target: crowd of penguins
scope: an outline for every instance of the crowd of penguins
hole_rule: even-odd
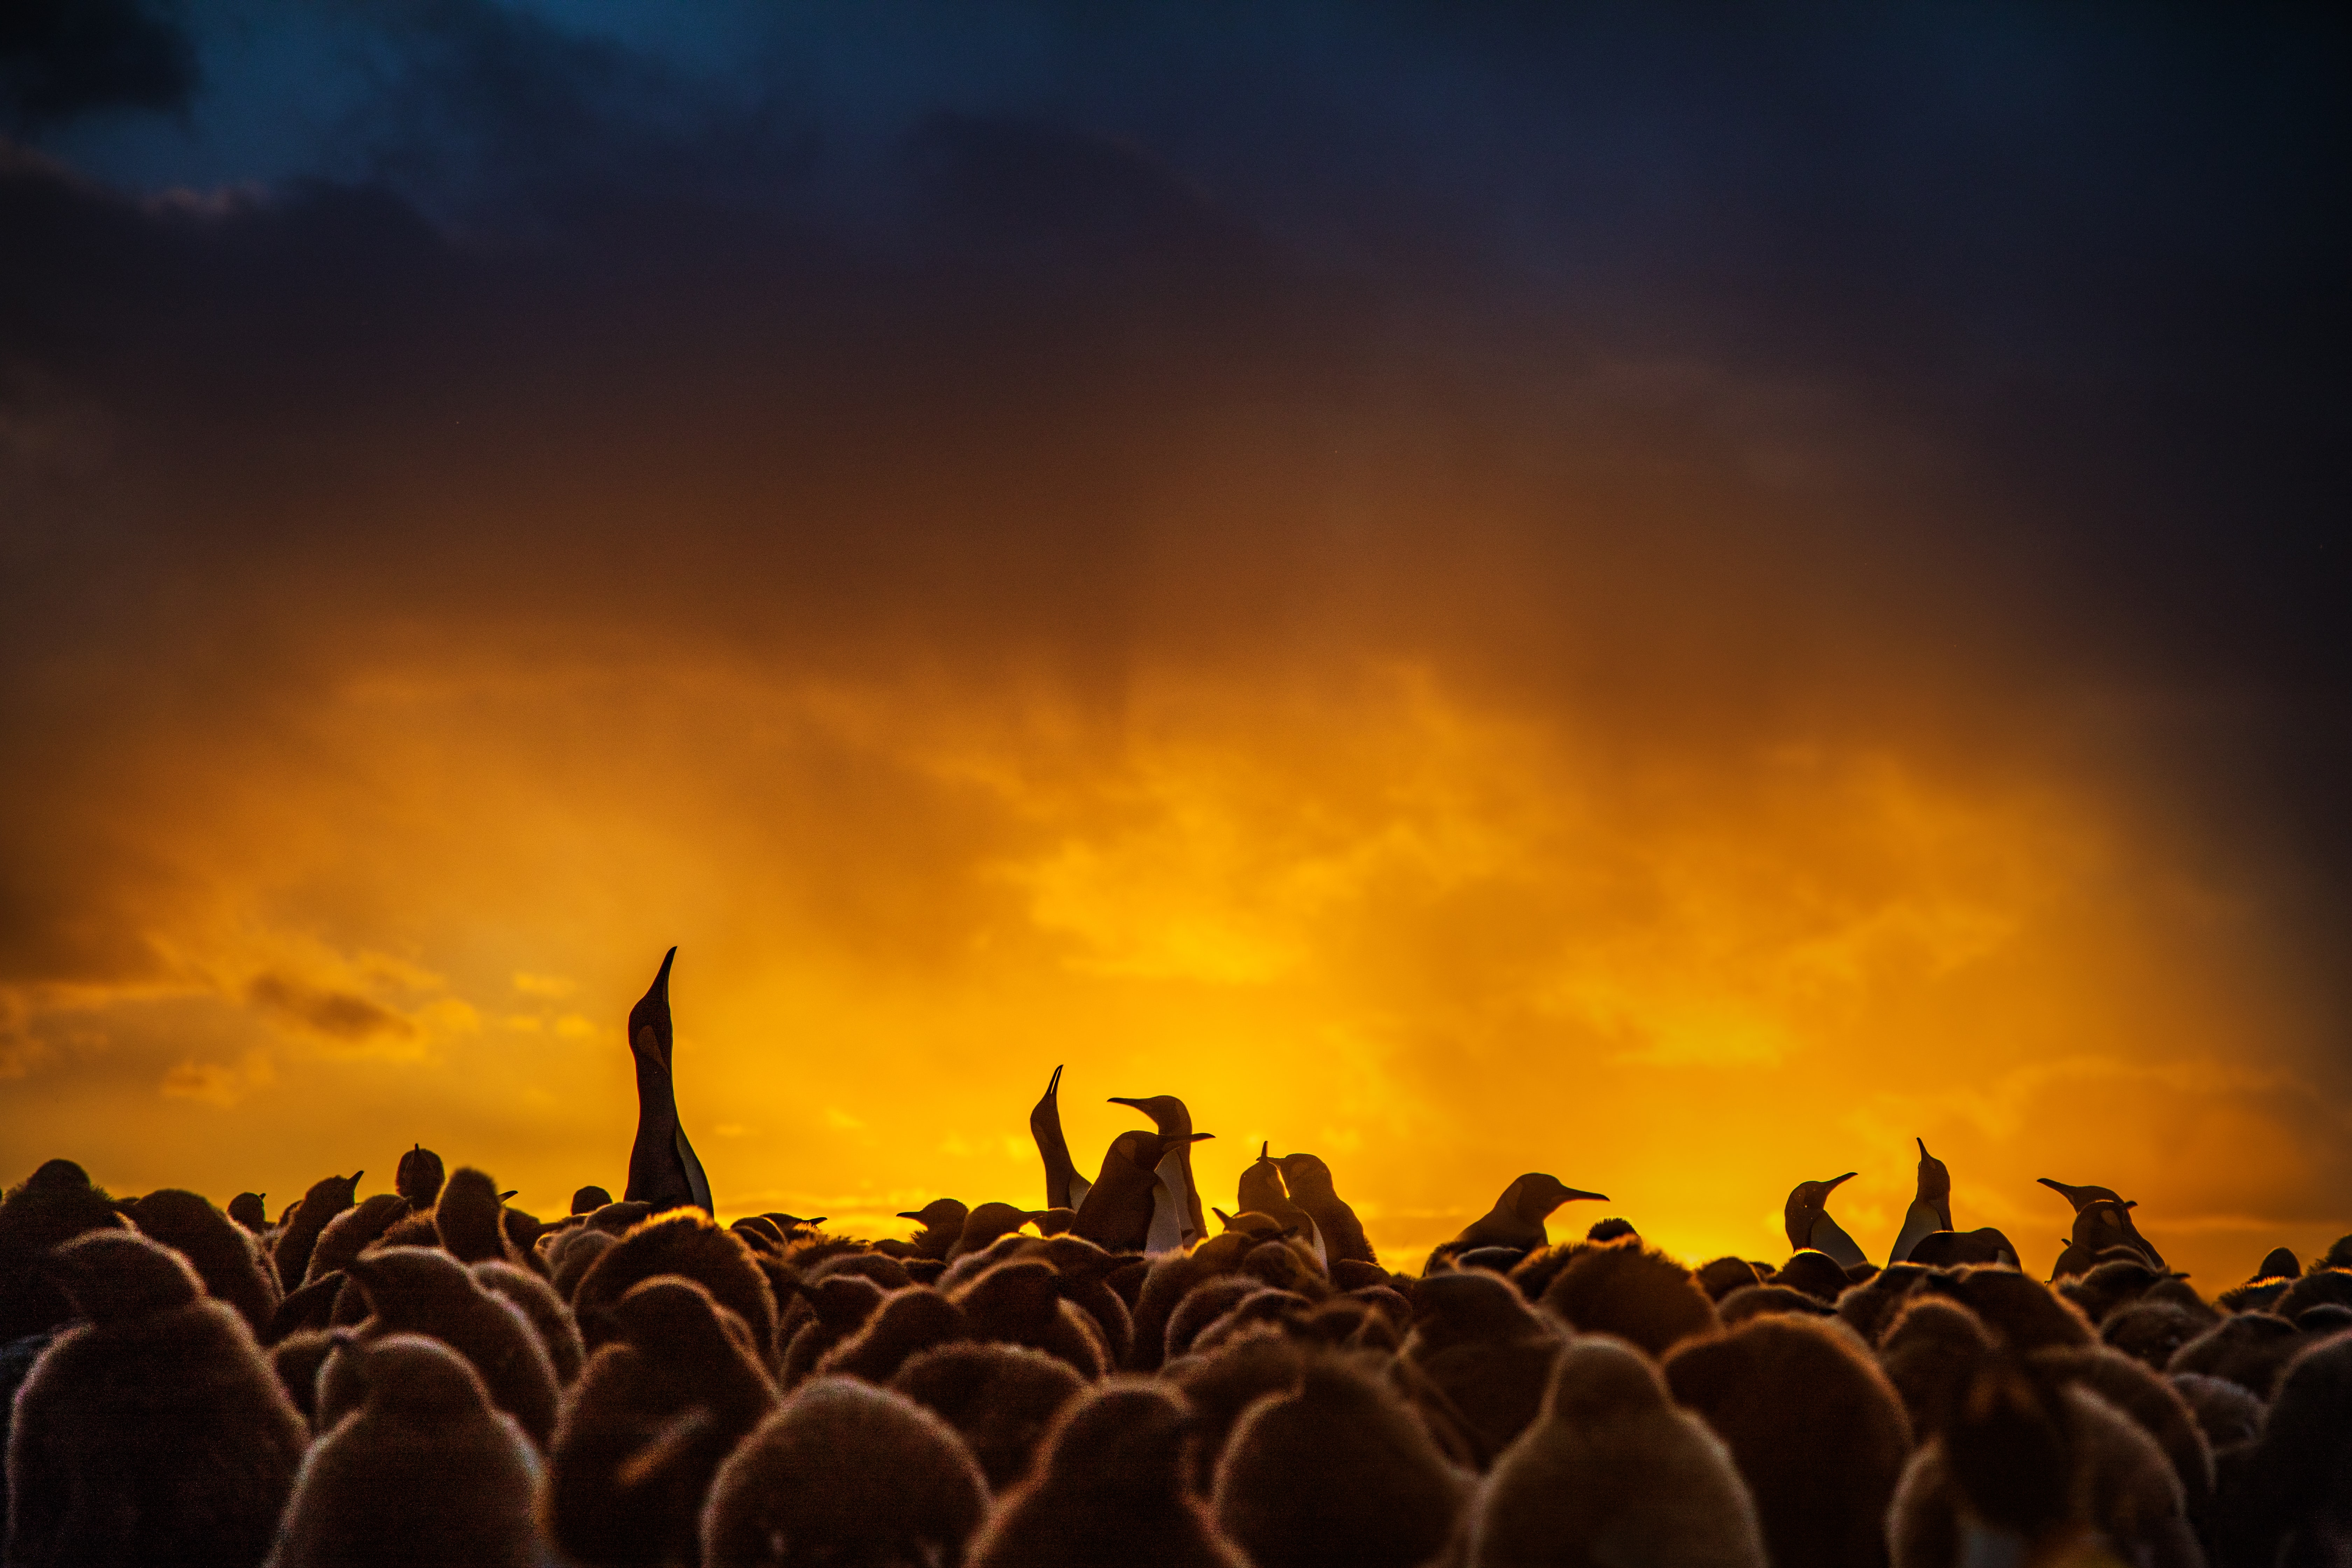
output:
[[[44,1163],[0,1201],[0,1404],[6,1417],[5,1568],[58,1565],[952,1568],[2305,1568],[2352,1564],[2352,1236],[2305,1268],[2284,1248],[2210,1300],[2168,1266],[2115,1192],[2048,1183],[2076,1212],[2053,1279],[2032,1279],[1999,1231],[1951,1228],[1948,1173],[1919,1145],[1917,1194],[1885,1266],[1873,1265],[1827,1211],[1835,1181],[1801,1183],[1786,1204],[1790,1257],[1685,1266],[1612,1217],[1553,1246],[1546,1222],[1580,1191],[1531,1173],[1413,1273],[1382,1264],[1319,1158],[1260,1151],[1228,1212],[1201,1207],[1186,1106],[1170,1095],[1127,1101],[1153,1122],[1117,1139],[1090,1183],[1076,1173],[1059,1131],[1058,1068],[1031,1120],[1046,1170],[1046,1206],[930,1202],[911,1238],[851,1239],[785,1213],[719,1223],[671,1097],[667,964],[629,1022],[642,1115],[624,1198],[584,1187],[552,1224],[509,1206],[492,1176],[413,1146],[387,1192],[360,1198],[361,1175],[327,1177],[272,1218],[255,1193],[221,1207],[188,1190],[110,1197],[68,1160]]]

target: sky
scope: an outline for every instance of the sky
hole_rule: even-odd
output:
[[[1139,1119],[1108,1096],[1182,1095],[1212,1205],[1262,1144],[1324,1156],[1387,1262],[1411,1269],[1526,1170],[1611,1195],[1555,1216],[1555,1239],[1616,1212],[1674,1254],[1779,1258],[1789,1188],[1853,1169],[1831,1210],[1881,1256],[1910,1200],[1916,1136],[1952,1168],[1957,1224],[2000,1226],[2046,1274],[2071,1215],[2037,1176],[2119,1188],[2146,1234],[2209,1293],[2352,1229],[2352,668],[2345,660],[2348,39],[2343,23],[2287,6],[789,4],[784,0],[35,0],[0,30],[0,1180],[66,1155],[111,1190],[296,1194],[331,1171],[380,1192],[416,1140],[557,1215],[580,1184],[622,1188],[635,1107],[622,1020],[672,943],[679,1105],[725,1215],[779,1209],[880,1235],[929,1197],[1043,1201],[1025,1117],[1054,1068],[1080,1166]]]

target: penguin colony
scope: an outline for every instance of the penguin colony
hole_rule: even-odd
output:
[[[1527,1173],[1411,1274],[1381,1262],[1323,1159],[1261,1148],[1227,1210],[1205,1205],[1192,1175],[1191,1111],[1173,1095],[1116,1099],[1151,1124],[1120,1134],[1088,1177],[1061,1134],[1057,1068],[1030,1118],[1046,1178],[1043,1208],[941,1197],[905,1215],[913,1235],[860,1241],[790,1214],[749,1215],[723,1227],[676,1108],[667,982],[673,952],[626,1026],[641,1103],[624,1196],[584,1185],[552,1223],[512,1207],[489,1174],[412,1145],[387,1193],[361,1196],[363,1172],[323,1177],[272,1219],[262,1194],[108,1195],[68,1160],[45,1163],[0,1198],[0,1403],[6,1494],[0,1564],[619,1568],[778,1564],[1015,1568],[1954,1568],[1980,1564],[2243,1568],[2352,1563],[2352,1236],[2307,1266],[2282,1247],[2210,1300],[2169,1268],[2119,1193],[2047,1180],[2074,1216],[2053,1280],[2031,1279],[1999,1230],[1955,1230],[1948,1171],[1919,1144],[1916,1196],[1883,1265],[1830,1215],[1841,1176],[1797,1182],[1784,1205],[1789,1257],[1684,1267],[1615,1217],[1556,1246],[1549,1224],[1563,1204],[1604,1197]]]

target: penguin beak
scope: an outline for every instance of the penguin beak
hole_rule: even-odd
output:
[[[1847,1181],[1853,1179],[1857,1173],[1850,1172],[1823,1183],[1823,1197],[1825,1201],[1828,1194]]]
[[[1217,1135],[1207,1132],[1196,1132],[1182,1137],[1179,1142],[1196,1142],[1213,1139]]]
[[[1915,1141],[1917,1144],[1921,1159],[1925,1161],[1932,1158],[1926,1148],[1923,1138],[1919,1138],[1915,1135]]]
[[[1562,1202],[1583,1200],[1601,1201],[1604,1202],[1611,1201],[1605,1194],[1571,1188],[1562,1187]]]
[[[920,1220],[924,1217],[919,1211],[900,1211],[896,1217],[912,1220]]]
[[[517,1195],[519,1189],[506,1191],[499,1194],[499,1201],[502,1204]]]
[[[1127,1097],[1108,1097],[1107,1103],[1119,1104],[1140,1110],[1144,1108],[1141,1099]]]
[[[354,1187],[364,1174],[364,1171],[356,1171],[350,1179]]]

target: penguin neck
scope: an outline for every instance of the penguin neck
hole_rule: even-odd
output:
[[[677,1126],[673,1078],[669,1065],[647,1052],[634,1052],[640,1111],[640,1131],[666,1143]]]
[[[1152,1213],[1145,1247],[1147,1255],[1181,1250],[1185,1241],[1188,1185],[1179,1149],[1170,1149],[1157,1165],[1151,1194]]]

